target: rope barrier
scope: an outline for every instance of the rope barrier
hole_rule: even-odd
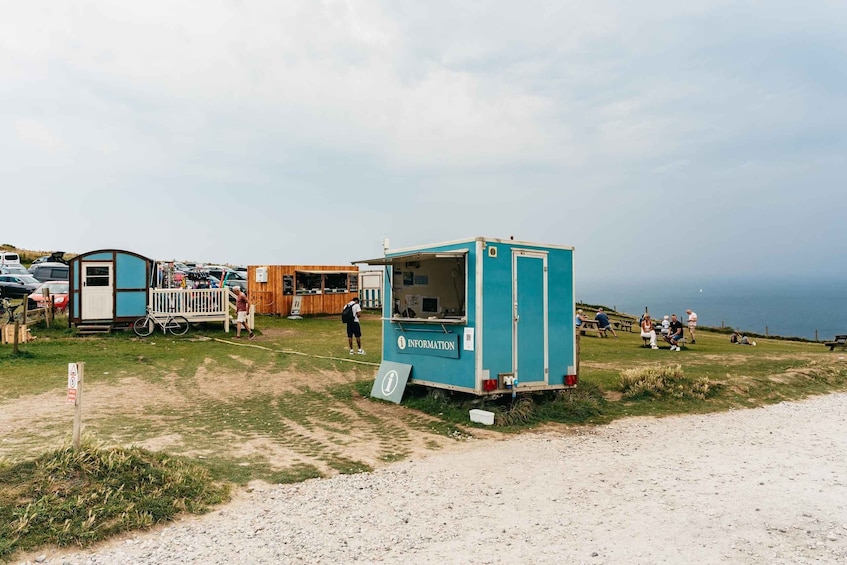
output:
[[[379,367],[378,363],[364,361],[360,361],[356,359],[309,354],[289,349],[274,349],[254,343],[241,343],[219,338],[209,338],[215,341],[235,346],[253,348],[270,352],[309,357],[320,359],[339,361],[364,365]]]

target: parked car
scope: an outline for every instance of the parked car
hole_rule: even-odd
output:
[[[61,251],[57,251],[49,255],[43,256],[36,259],[31,264],[35,264],[47,262],[69,264],[64,258],[65,252]]]
[[[4,266],[13,265],[20,265],[20,258],[19,254],[15,252],[5,251],[0,251],[0,265]]]
[[[40,282],[59,280],[69,280],[69,266],[66,264],[54,262],[44,262],[31,265],[29,271],[32,276]]]
[[[247,281],[246,274],[239,271],[231,271],[226,274],[226,277],[224,283],[227,287],[239,286],[242,290],[246,292],[247,288]]]
[[[0,275],[0,291],[5,298],[24,298],[35,290],[41,283],[36,279],[29,275]]]
[[[49,297],[54,305],[56,311],[61,312],[65,312],[68,306],[69,292],[69,281],[48,281],[43,283],[30,294],[28,298],[28,308],[42,307],[46,307],[48,303],[44,290],[49,290]]]
[[[245,291],[247,287],[247,280],[245,275],[238,271],[229,268],[218,266],[210,266],[203,269],[211,276],[215,278],[226,287],[238,286]]]
[[[21,265],[8,265],[0,267],[0,274],[19,275],[30,275],[29,271]]]

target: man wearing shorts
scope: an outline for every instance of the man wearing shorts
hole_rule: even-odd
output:
[[[691,343],[694,344],[695,342],[695,330],[697,323],[698,315],[689,308],[686,312],[688,317],[687,322],[691,339]]]
[[[671,344],[670,351],[682,351],[677,340],[681,339],[684,335],[684,331],[682,323],[677,318],[676,314],[672,314],[670,324],[668,335],[663,336],[663,339]]]
[[[237,314],[236,329],[236,338],[240,338],[242,326],[245,330],[249,332],[249,339],[253,340],[254,336],[253,331],[247,327],[247,318],[249,303],[246,294],[242,292],[239,286],[234,286],[232,289],[236,296],[236,310]]]
[[[355,337],[358,349],[357,354],[364,355],[365,353],[361,345],[361,329],[359,321],[359,315],[361,312],[361,308],[357,297],[347,304],[351,306],[353,317],[353,321],[347,323],[347,332],[349,349],[349,353],[352,354],[356,353],[353,348],[353,338]]]
[[[603,310],[602,308],[598,308],[598,310],[595,316],[595,319],[598,323],[598,328],[604,332],[604,337],[606,331],[610,331],[616,339],[618,337],[615,331],[612,326],[607,314]]]

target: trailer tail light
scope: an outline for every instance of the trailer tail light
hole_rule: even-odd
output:
[[[578,376],[576,375],[565,375],[565,385],[568,386],[577,386],[578,380]]]
[[[498,386],[498,379],[483,379],[482,383],[484,391],[489,392],[496,390]]]

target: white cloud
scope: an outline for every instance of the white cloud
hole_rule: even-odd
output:
[[[22,118],[15,121],[15,128],[18,138],[22,143],[31,145],[48,152],[57,152],[65,149],[66,145],[62,139],[41,122],[31,119]]]
[[[688,4],[663,0],[623,5],[611,1],[527,2],[298,1],[104,2],[69,3],[5,2],[0,27],[0,170],[6,182],[41,190],[68,186],[88,197],[110,194],[105,211],[146,209],[131,198],[140,191],[185,210],[193,231],[228,222],[233,213],[256,220],[275,250],[311,231],[314,216],[336,225],[346,202],[354,202],[362,227],[343,242],[353,248],[386,235],[441,240],[478,234],[453,232],[473,230],[497,237],[499,228],[565,244],[572,238],[594,253],[615,257],[618,265],[641,263],[638,240],[621,241],[621,230],[590,230],[598,214],[611,226],[624,226],[634,218],[678,218],[692,207],[731,234],[748,227],[742,216],[724,211],[717,196],[744,190],[789,192],[804,174],[816,176],[820,187],[842,172],[845,79],[835,62],[844,51],[844,8],[837,4],[730,2]],[[345,252],[327,229],[309,243],[322,253]],[[237,246],[214,230],[193,245]],[[412,227],[408,219],[418,213],[426,220]],[[175,244],[163,237],[156,245],[167,250]],[[86,200],[75,199],[77,212],[84,212]],[[439,218],[467,218],[445,226]],[[242,198],[223,206],[236,191]]]

